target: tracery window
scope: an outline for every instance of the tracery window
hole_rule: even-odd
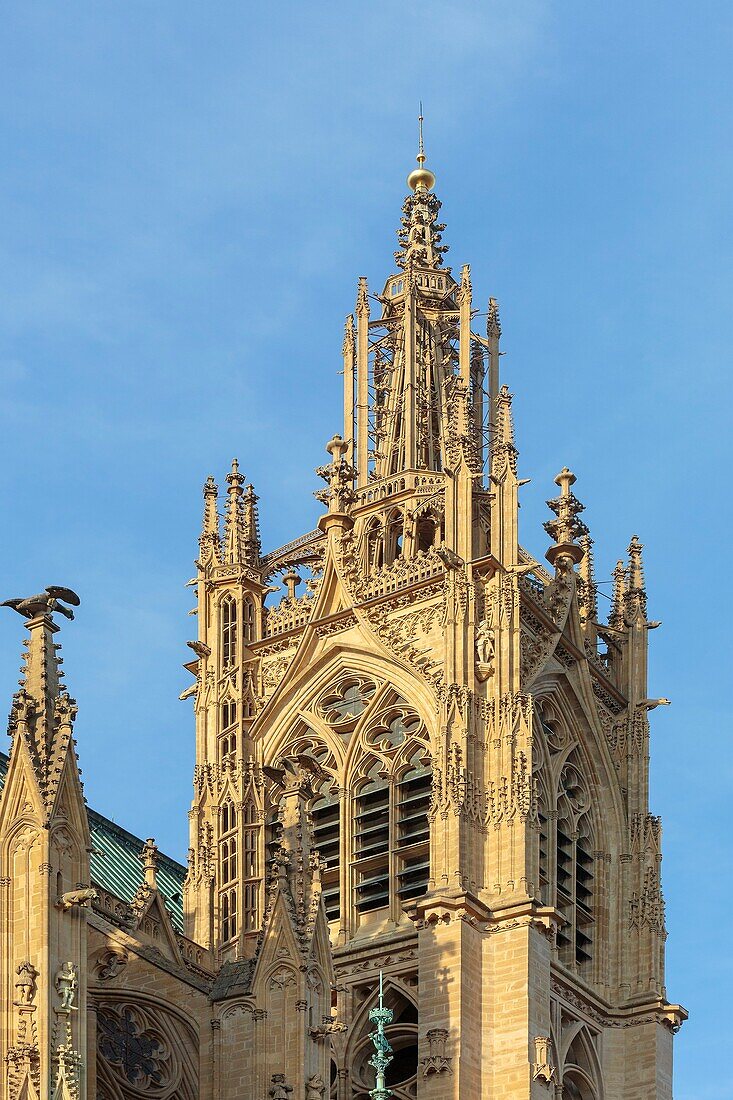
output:
[[[397,920],[403,907],[427,891],[430,869],[429,846],[430,833],[428,816],[431,795],[432,773],[428,763],[426,733],[419,716],[401,699],[396,697],[378,711],[362,732],[363,741],[370,751],[359,766],[358,778],[352,785],[352,815],[351,871],[354,908],[358,918],[378,910],[389,909],[391,918]]]
[[[237,605],[235,599],[229,595],[224,595],[220,605],[220,620],[222,663],[225,668],[230,667],[236,663],[237,657]]]
[[[594,860],[588,815],[589,801],[584,781],[578,766],[572,759],[565,765],[561,773],[558,806],[556,851],[557,906],[567,922],[558,934],[558,950],[561,961],[572,968],[582,968],[592,960],[593,928]]]
[[[592,963],[595,920],[595,848],[590,797],[580,756],[567,727],[549,700],[541,700],[535,733],[538,803],[537,858],[538,878],[537,895],[546,904],[554,904],[565,920],[557,935],[558,956],[561,962],[571,969],[587,973]]]
[[[374,682],[359,676],[345,676],[321,698],[319,705],[320,712],[327,722],[340,732],[350,732],[354,727],[358,719],[362,716],[373,697],[376,689]]]
[[[325,863],[322,879],[324,903],[329,922],[339,920],[348,928],[380,910],[386,910],[390,919],[399,920],[402,908],[426,892],[429,879],[429,812],[432,786],[427,729],[415,710],[392,689],[358,673],[343,675],[311,704],[321,724],[325,721],[337,737],[330,747],[302,717],[281,750],[283,758],[312,757],[323,770],[310,806],[314,846]],[[272,857],[277,846],[278,825],[276,804],[268,813],[268,858]],[[347,771],[342,770],[344,752],[352,759]]]

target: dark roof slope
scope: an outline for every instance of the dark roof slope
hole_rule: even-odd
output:
[[[144,878],[142,862],[140,856],[144,841],[92,809],[87,808],[92,844],[90,856],[90,867],[92,883],[113,894],[124,902],[131,903]],[[183,884],[186,873],[186,867],[160,852],[158,859],[156,874],[158,885],[175,929],[183,933]],[[9,759],[5,753],[0,752],[0,791],[3,785],[7,771]]]

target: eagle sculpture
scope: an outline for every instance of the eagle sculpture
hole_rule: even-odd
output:
[[[74,619],[74,612],[63,604],[80,605],[80,597],[71,589],[59,586],[48,586],[44,592],[27,598],[16,598],[3,601],[0,605],[10,607],[24,617],[30,619],[43,614],[48,614],[57,611],[69,619]]]

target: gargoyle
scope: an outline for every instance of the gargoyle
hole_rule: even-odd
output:
[[[69,619],[74,619],[74,612],[69,608],[64,606],[64,602],[79,607],[80,600],[77,594],[70,589],[64,587],[51,585],[47,587],[44,592],[27,598],[16,598],[3,601],[0,605],[10,607],[24,617],[30,619],[42,614],[48,614],[57,611]]]
[[[203,642],[196,640],[186,642],[186,645],[200,658],[211,656],[211,648]]]
[[[66,892],[59,897],[57,903],[57,907],[64,911],[76,906],[85,906],[90,902],[97,899],[98,895],[96,890],[92,888],[84,888]]]

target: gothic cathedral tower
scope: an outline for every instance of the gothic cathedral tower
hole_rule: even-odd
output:
[[[672,1036],[687,1015],[665,995],[660,821],[648,808],[649,711],[667,700],[648,698],[646,664],[649,621],[641,544],[635,535],[617,566],[610,617],[599,621],[590,537],[569,469],[561,469],[545,529],[550,541],[543,566],[518,541],[519,472],[510,394],[499,378],[500,323],[496,300],[476,310],[468,266],[456,281],[445,264],[438,202],[421,147],[405,200],[394,271],[376,296],[362,278],[343,339],[344,428],[328,442],[318,527],[271,552],[262,553],[256,494],[233,462],[221,523],[217,484],[207,480],[195,587],[198,637],[190,642],[196,757],[187,868],[85,805],[72,733],[76,707],[63,685],[55,615],[80,602],[68,588],[6,602],[23,617],[29,634],[21,683],[10,710],[11,755],[0,755],[0,1100],[572,1100],[672,1100]]]
[[[664,980],[664,907],[660,883],[660,823],[648,807],[649,709],[646,674],[648,622],[641,545],[635,535],[617,568],[610,621],[599,623],[589,534],[568,468],[560,471],[548,523],[547,569],[518,542],[518,463],[510,393],[499,381],[500,319],[495,299],[475,310],[468,266],[456,280],[444,264],[438,201],[421,146],[398,232],[397,270],[375,296],[362,278],[343,340],[344,429],[328,443],[319,528],[262,556],[255,491],[232,464],[222,532],[216,484],[207,480],[196,584],[199,632],[193,648],[196,756],[185,903],[186,935],[209,950],[216,970],[214,1052],[220,1096],[366,1099],[374,1086],[369,1014],[381,970],[393,1019],[386,1032],[394,1054],[386,1080],[395,1097],[429,1100],[660,1100],[671,1097],[671,1039],[686,1013],[667,1001]],[[287,589],[279,604],[268,603],[280,580]]]

